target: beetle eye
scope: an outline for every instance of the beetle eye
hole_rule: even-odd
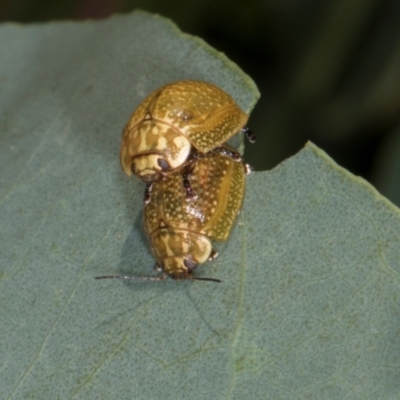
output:
[[[188,269],[189,270],[191,271],[195,269],[197,265],[198,264],[193,261],[194,260],[188,259],[184,259],[184,264]]]
[[[169,163],[165,160],[161,158],[160,157],[157,161],[158,164],[162,170],[163,171],[165,171],[169,169]]]

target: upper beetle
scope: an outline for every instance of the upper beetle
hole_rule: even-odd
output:
[[[122,167],[126,174],[130,176],[134,173],[145,181],[152,182],[181,166],[188,160],[193,148],[203,154],[220,146],[241,130],[246,134],[250,141],[254,141],[254,134],[244,127],[248,119],[248,114],[241,110],[231,96],[217,86],[201,81],[179,81],[159,88],[148,96],[133,113],[124,129],[120,157]]]

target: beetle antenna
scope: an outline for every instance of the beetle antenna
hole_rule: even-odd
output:
[[[193,280],[206,281],[210,281],[219,283],[223,282],[221,280],[212,278],[208,278],[196,277],[192,277]]]
[[[162,275],[154,277],[139,277],[127,275],[118,275],[100,276],[94,278],[96,279],[123,279],[127,280],[146,281],[162,281],[169,277],[166,273]],[[212,278],[192,277],[190,279],[202,281],[210,281],[219,283],[223,282],[221,280]]]
[[[166,279],[168,275],[164,274],[159,276],[153,277],[140,277],[125,275],[118,275],[100,276],[94,278],[96,279],[123,279],[128,280],[147,281],[161,281]]]

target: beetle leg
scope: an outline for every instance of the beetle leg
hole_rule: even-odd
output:
[[[151,182],[147,182],[146,185],[144,196],[144,204],[146,205],[150,202],[151,198],[151,192],[153,187],[153,183]]]
[[[241,155],[235,151],[229,149],[225,147],[219,147],[214,150],[214,151],[218,152],[225,156],[230,157],[233,161],[238,162],[242,162],[242,160],[243,160]]]
[[[252,166],[248,164],[245,164],[245,174],[248,175],[254,170]]]
[[[218,257],[219,253],[214,249],[212,249],[211,253],[208,259],[208,261],[213,261]]]
[[[247,127],[243,127],[241,130],[245,135],[247,139],[250,143],[255,143],[256,139],[256,135]]]
[[[192,148],[191,150],[189,160],[190,158],[191,162],[193,162],[197,159],[201,158],[205,155],[204,154],[197,151],[196,149]]]
[[[191,170],[190,166],[189,166],[185,168],[183,173],[182,175],[183,181],[183,185],[185,189],[186,193],[186,200],[191,201],[196,199],[197,198],[197,194],[193,191],[189,178],[190,174],[191,174]]]
[[[157,262],[156,262],[153,268],[154,270],[159,272],[163,270],[162,269],[161,265]]]

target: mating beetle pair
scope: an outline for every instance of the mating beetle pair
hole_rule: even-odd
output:
[[[153,92],[139,106],[132,115],[124,129],[120,157],[122,167],[127,175],[135,174],[146,182],[144,218],[144,228],[156,261],[156,269],[162,271],[162,275],[154,277],[104,276],[98,278],[117,278],[143,280],[162,280],[166,278],[220,281],[216,279],[193,277],[193,272],[197,265],[213,259],[218,255],[212,247],[211,239],[222,241],[226,240],[242,205],[244,195],[245,175],[249,170],[238,153],[224,143],[241,130],[254,143],[254,135],[244,126],[248,117],[228,94],[219,88],[208,83],[196,81],[182,81],[167,85]]]

